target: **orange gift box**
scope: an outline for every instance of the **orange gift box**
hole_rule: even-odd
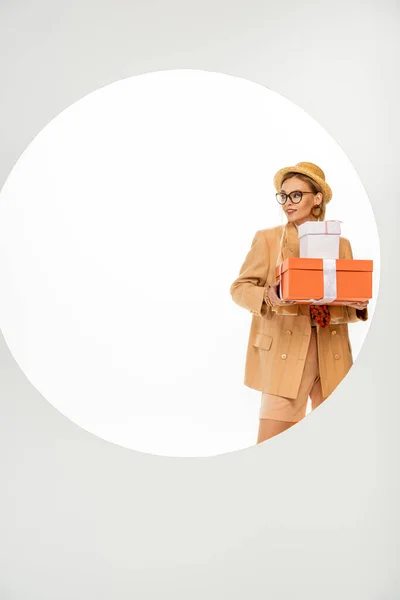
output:
[[[315,258],[304,258],[290,257],[276,267],[276,275],[277,281],[280,285],[281,299],[288,300],[294,300],[298,303],[309,304],[324,298],[324,260]],[[339,305],[348,302],[364,301],[372,298],[372,278],[373,260],[336,259],[336,299],[327,304]]]

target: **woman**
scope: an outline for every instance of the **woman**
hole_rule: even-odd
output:
[[[292,167],[286,167],[278,171],[274,178],[277,200],[281,205],[288,222],[284,225],[260,230],[256,232],[238,277],[231,285],[230,292],[234,302],[253,313],[247,349],[244,383],[249,387],[262,392],[257,444],[285,430],[305,417],[308,397],[310,397],[313,410],[325,400],[345,376],[353,363],[347,323],[368,320],[368,302],[360,303],[351,302],[344,306],[313,306],[281,300],[278,295],[275,273],[276,265],[289,257],[299,257],[299,243],[297,227],[304,222],[314,220],[324,220],[326,207],[332,196],[331,189],[325,180],[324,172],[315,164],[308,162],[301,162]],[[353,259],[350,242],[346,238],[340,237],[339,258]]]

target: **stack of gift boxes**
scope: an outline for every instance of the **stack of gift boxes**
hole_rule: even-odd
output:
[[[373,260],[339,259],[339,239],[341,232],[341,221],[310,221],[298,226],[298,233],[300,244],[299,258],[294,257],[288,258],[276,267],[276,275],[279,285],[280,297],[285,300],[293,300],[298,303],[309,304],[325,304],[342,305],[348,302],[358,302],[372,299],[372,278]]]

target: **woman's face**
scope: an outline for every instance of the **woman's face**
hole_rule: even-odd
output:
[[[280,191],[288,195],[294,191],[302,191],[303,195],[301,201],[297,204],[292,202],[291,198],[287,198],[286,203],[281,207],[286,215],[288,222],[292,222],[298,225],[311,220],[317,220],[311,212],[314,206],[319,204],[322,200],[322,194],[321,192],[314,194],[311,190],[308,183],[297,177],[294,176],[284,181],[282,185]]]

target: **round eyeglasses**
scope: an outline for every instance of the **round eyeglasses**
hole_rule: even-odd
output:
[[[288,195],[284,193],[276,193],[276,198],[279,204],[284,205],[289,197],[290,197],[291,201],[295,204],[299,203],[302,199],[303,194],[315,194],[312,192],[293,191]]]

